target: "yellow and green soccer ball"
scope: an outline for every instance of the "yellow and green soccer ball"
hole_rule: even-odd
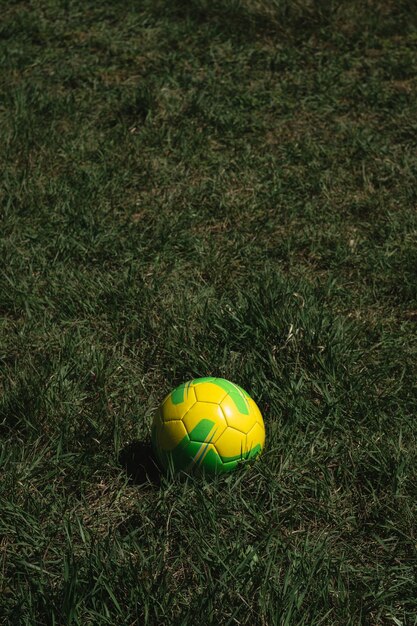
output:
[[[155,415],[152,428],[152,444],[156,457],[163,468],[175,471],[201,469],[209,473],[221,473],[235,469],[240,462],[252,459],[260,453],[264,445],[265,437],[265,429],[263,419],[259,409],[249,394],[237,385],[221,378],[209,377],[195,379],[180,385],[171,392],[163,401]]]

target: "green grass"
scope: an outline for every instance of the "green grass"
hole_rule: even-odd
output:
[[[1,242],[0,265],[0,623],[18,625],[195,625],[201,622],[217,625],[402,626],[417,625],[417,493],[416,360],[417,48],[416,11],[412,1],[224,0],[10,1],[3,3],[0,31]],[[212,480],[195,477],[169,479],[152,471],[146,451],[153,411],[168,390],[190,378],[212,375],[228,378],[249,391],[261,408],[267,428],[267,448],[258,463],[235,474]]]

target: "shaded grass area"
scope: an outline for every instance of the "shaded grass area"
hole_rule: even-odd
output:
[[[416,14],[412,2],[343,3],[272,0],[165,2],[6,2],[0,26],[1,245],[0,302],[0,618],[4,624],[196,624],[204,614],[208,624],[405,625],[416,623],[416,427],[415,423],[416,217]],[[146,450],[153,411],[167,391],[186,379],[210,375],[224,376],[247,388],[261,408],[267,427],[267,450],[253,468],[217,479],[153,477]]]

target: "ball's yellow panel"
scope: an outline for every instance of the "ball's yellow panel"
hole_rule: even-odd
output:
[[[218,404],[198,401],[184,416],[182,420],[192,441],[210,441],[214,443],[226,428],[227,424],[223,412]]]
[[[161,428],[157,430],[157,440],[160,446],[163,451],[168,451],[172,450],[186,438],[188,439],[188,435],[185,427],[182,421],[178,420],[172,420],[163,424]]]
[[[224,462],[235,460],[245,456],[247,452],[247,442],[246,435],[239,431],[229,426],[218,439],[215,444],[215,447],[218,453]]]
[[[264,446],[265,440],[265,431],[264,426],[257,422],[249,432],[247,435],[247,444],[248,450],[251,450],[260,447],[261,450]]]
[[[193,389],[199,402],[210,402],[218,404],[226,397],[227,391],[222,388],[217,384],[213,382],[206,382],[200,383],[196,382],[198,383],[194,383]]]
[[[252,398],[248,398],[248,401],[250,409],[251,414],[255,415],[256,420],[260,425],[264,427],[264,423],[262,415],[257,405]]]
[[[252,405],[249,404],[248,399],[246,405],[247,409],[246,413],[241,412],[242,406],[236,404],[236,398],[229,394],[221,403],[221,406],[227,421],[228,425],[246,434],[254,425],[256,422],[256,414],[252,409]]]
[[[182,419],[184,415],[196,402],[196,396],[193,387],[188,384],[182,385],[166,397],[161,408],[161,417],[164,422],[167,422],[173,420],[178,420]]]

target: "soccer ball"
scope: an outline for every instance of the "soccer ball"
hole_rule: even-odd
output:
[[[162,467],[173,471],[201,469],[209,473],[219,473],[233,470],[240,462],[256,457],[264,447],[265,431],[263,419],[259,409],[249,394],[235,384],[221,378],[209,377],[195,379],[180,385],[171,392],[163,401],[155,415],[152,428],[152,443],[155,454]]]

